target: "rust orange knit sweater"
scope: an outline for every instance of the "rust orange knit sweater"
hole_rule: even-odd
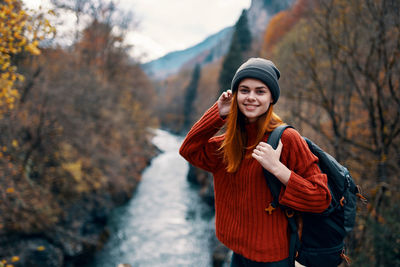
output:
[[[281,209],[277,209],[270,215],[264,210],[273,199],[262,172],[262,167],[256,160],[251,157],[251,151],[246,151],[246,156],[235,173],[227,173],[219,148],[224,136],[214,136],[226,122],[219,116],[218,105],[214,104],[191,129],[180,148],[180,154],[193,165],[212,173],[214,177],[216,223],[216,234],[219,240],[236,253],[254,261],[265,262],[279,261],[288,257],[289,246],[288,223],[286,218]],[[321,173],[317,164],[318,159],[310,152],[307,145],[296,130],[289,128],[284,132],[282,139],[283,147],[280,160],[292,171],[288,184],[281,192],[280,203],[300,211],[313,212],[323,212],[329,205],[331,198],[327,185],[326,175]],[[248,144],[254,143],[257,131],[254,124],[246,125]]]

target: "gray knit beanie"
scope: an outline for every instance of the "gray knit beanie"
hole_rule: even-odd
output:
[[[275,104],[279,98],[280,92],[278,81],[280,77],[280,73],[272,61],[261,58],[251,58],[241,65],[236,72],[232,80],[231,87],[232,92],[236,91],[241,80],[247,78],[254,78],[259,80],[266,84],[271,92],[273,100],[272,104]]]

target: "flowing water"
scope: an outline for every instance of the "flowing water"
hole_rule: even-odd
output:
[[[111,231],[111,237],[102,250],[96,254],[94,260],[89,266],[94,267],[115,267],[120,263],[127,263],[134,267],[183,266],[193,266],[206,267],[211,266],[211,260],[210,243],[214,234],[212,228],[212,211],[199,197],[196,189],[186,181],[186,177],[188,170],[188,164],[178,153],[182,138],[161,130],[157,130],[152,142],[163,152],[153,159],[150,166],[144,172],[141,181],[132,199],[125,205],[116,209],[111,216],[108,225]]]

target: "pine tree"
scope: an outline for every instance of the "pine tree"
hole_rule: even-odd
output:
[[[193,105],[193,103],[196,97],[197,93],[198,83],[200,79],[201,73],[201,68],[199,64],[196,64],[195,68],[194,68],[191,80],[189,84],[185,90],[184,109],[184,118],[183,129],[185,130],[189,128],[192,123]]]
[[[249,29],[247,17],[247,11],[244,9],[239,19],[235,25],[233,34],[229,50],[223,61],[222,67],[219,78],[219,84],[221,92],[225,91],[230,88],[232,79],[237,69],[243,61],[243,57],[244,53],[250,49],[252,40],[251,33]]]

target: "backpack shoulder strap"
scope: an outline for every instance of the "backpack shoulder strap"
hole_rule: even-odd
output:
[[[281,182],[273,175],[269,172],[267,170],[263,169],[264,175],[266,179],[267,184],[271,192],[273,197],[273,202],[270,204],[274,207],[272,208],[277,208],[279,203],[279,196],[281,189]],[[276,149],[278,145],[282,135],[285,129],[289,128],[293,128],[292,126],[285,124],[279,126],[273,130],[268,138],[267,143],[271,145],[273,147],[272,148]]]
[[[267,143],[271,145],[274,149],[276,149],[279,143],[279,141],[285,129],[289,128],[293,128],[292,126],[285,124],[283,124],[277,127],[273,130],[268,138]]]
[[[287,216],[290,231],[289,254],[289,259],[292,266],[294,266],[296,254],[300,244],[299,242],[299,238],[296,221],[293,215],[289,216],[287,211],[291,210],[288,208],[284,208]],[[268,186],[270,190],[273,197],[273,202],[269,205],[276,209],[279,205],[279,197],[282,185],[282,183],[273,175],[269,172],[263,168],[264,175]],[[284,124],[279,126],[273,130],[268,138],[267,143],[271,145],[275,149],[277,148],[282,135],[285,129],[289,128],[293,128],[292,126]]]

